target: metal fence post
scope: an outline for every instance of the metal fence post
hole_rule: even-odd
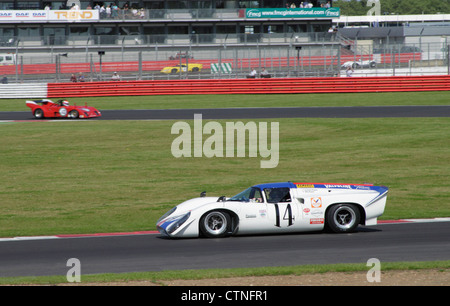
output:
[[[138,80],[142,80],[142,67],[143,69],[142,64],[143,66],[142,57],[142,51],[139,51],[138,54]]]

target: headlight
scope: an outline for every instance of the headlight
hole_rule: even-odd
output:
[[[166,229],[166,232],[169,234],[173,233],[175,231],[182,225],[187,221],[190,216],[191,213],[189,211],[188,213],[180,217],[179,219],[175,218],[173,218],[177,221],[173,221]]]
[[[161,220],[162,221],[163,220],[172,214],[177,208],[178,207],[175,207],[171,209],[167,212],[161,217],[158,219],[157,224],[159,224]]]

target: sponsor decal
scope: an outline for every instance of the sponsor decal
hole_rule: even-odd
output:
[[[310,220],[310,224],[324,224],[324,218],[311,218]]]
[[[30,16],[29,12],[16,12],[15,15],[16,18],[28,18]]]
[[[322,201],[321,197],[315,197],[311,198],[311,207],[314,208],[321,208],[322,206]]]
[[[341,185],[335,184],[325,184],[323,185],[327,188],[332,188],[347,189],[351,189],[351,186],[350,185],[346,185],[340,184]]]
[[[301,184],[293,183],[295,184],[297,188],[314,188],[314,184]]]

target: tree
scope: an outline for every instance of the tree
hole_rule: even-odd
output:
[[[421,14],[450,14],[450,0],[379,0],[381,7],[381,14],[385,15],[396,14],[402,15]],[[366,15],[370,7],[367,7],[367,0],[333,0],[333,6],[341,8],[341,15],[351,16]]]

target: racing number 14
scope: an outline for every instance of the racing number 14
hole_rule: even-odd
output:
[[[288,226],[292,226],[295,219],[295,218],[292,213],[292,211],[291,204],[287,204],[286,209],[284,212],[283,219],[284,220],[288,220]],[[279,206],[278,204],[274,204],[276,217],[276,221],[275,226],[280,227],[281,219],[280,211]]]

